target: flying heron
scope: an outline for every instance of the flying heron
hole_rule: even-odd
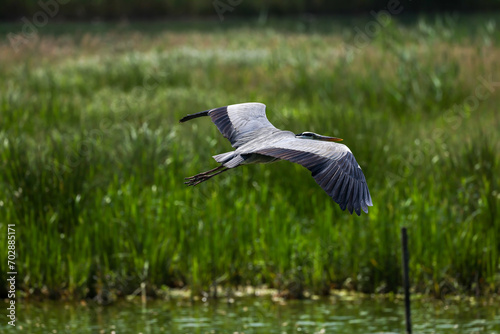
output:
[[[311,132],[304,132],[297,134],[274,127],[267,118],[265,112],[266,106],[261,103],[241,103],[203,111],[183,117],[179,122],[184,122],[198,117],[209,116],[224,137],[228,139],[236,150],[212,156],[221,165],[208,171],[186,178],[186,185],[194,186],[226,171],[241,165],[260,163],[269,163],[281,160],[287,160],[301,165],[310,170],[314,179],[331,198],[339,205],[342,210],[348,209],[351,214],[355,211],[359,217],[361,209],[368,214],[368,207],[373,205],[364,174],[347,146],[336,143],[343,140],[339,138],[324,136]]]

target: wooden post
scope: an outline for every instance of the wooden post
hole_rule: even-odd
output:
[[[410,298],[409,283],[409,270],[408,266],[409,260],[408,248],[407,231],[406,227],[401,228],[402,246],[402,253],[403,275],[403,286],[405,298],[405,309],[406,331],[407,334],[412,334],[411,323]]]

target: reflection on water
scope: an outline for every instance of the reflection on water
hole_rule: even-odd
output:
[[[350,300],[346,299],[328,298],[318,300],[290,301],[285,304],[276,303],[266,296],[259,298],[240,298],[229,304],[226,300],[210,300],[206,303],[181,300],[148,302],[147,307],[143,307],[140,303],[123,302],[109,306],[68,304],[61,302],[51,302],[24,304],[18,308],[18,320],[16,329],[28,333],[216,333],[396,333],[404,333],[404,311],[402,301],[363,299]],[[500,305],[496,303],[461,303],[425,302],[415,301],[412,305],[413,330],[417,333],[500,333]],[[0,325],[0,329],[7,329],[6,320]]]

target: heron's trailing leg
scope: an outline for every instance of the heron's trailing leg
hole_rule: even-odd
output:
[[[221,165],[213,169],[209,170],[205,172],[200,173],[194,176],[184,178],[187,179],[193,179],[203,175],[206,175],[217,171],[223,168],[225,166]]]
[[[184,178],[188,181],[184,182],[189,186],[194,186],[211,178],[224,172],[230,169],[222,165],[219,166],[211,170],[204,172],[198,174],[190,177],[189,177]]]

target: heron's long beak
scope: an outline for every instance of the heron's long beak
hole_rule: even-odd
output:
[[[325,141],[329,141],[338,142],[343,141],[343,139],[335,137],[332,137],[319,135],[317,138],[319,140]]]

